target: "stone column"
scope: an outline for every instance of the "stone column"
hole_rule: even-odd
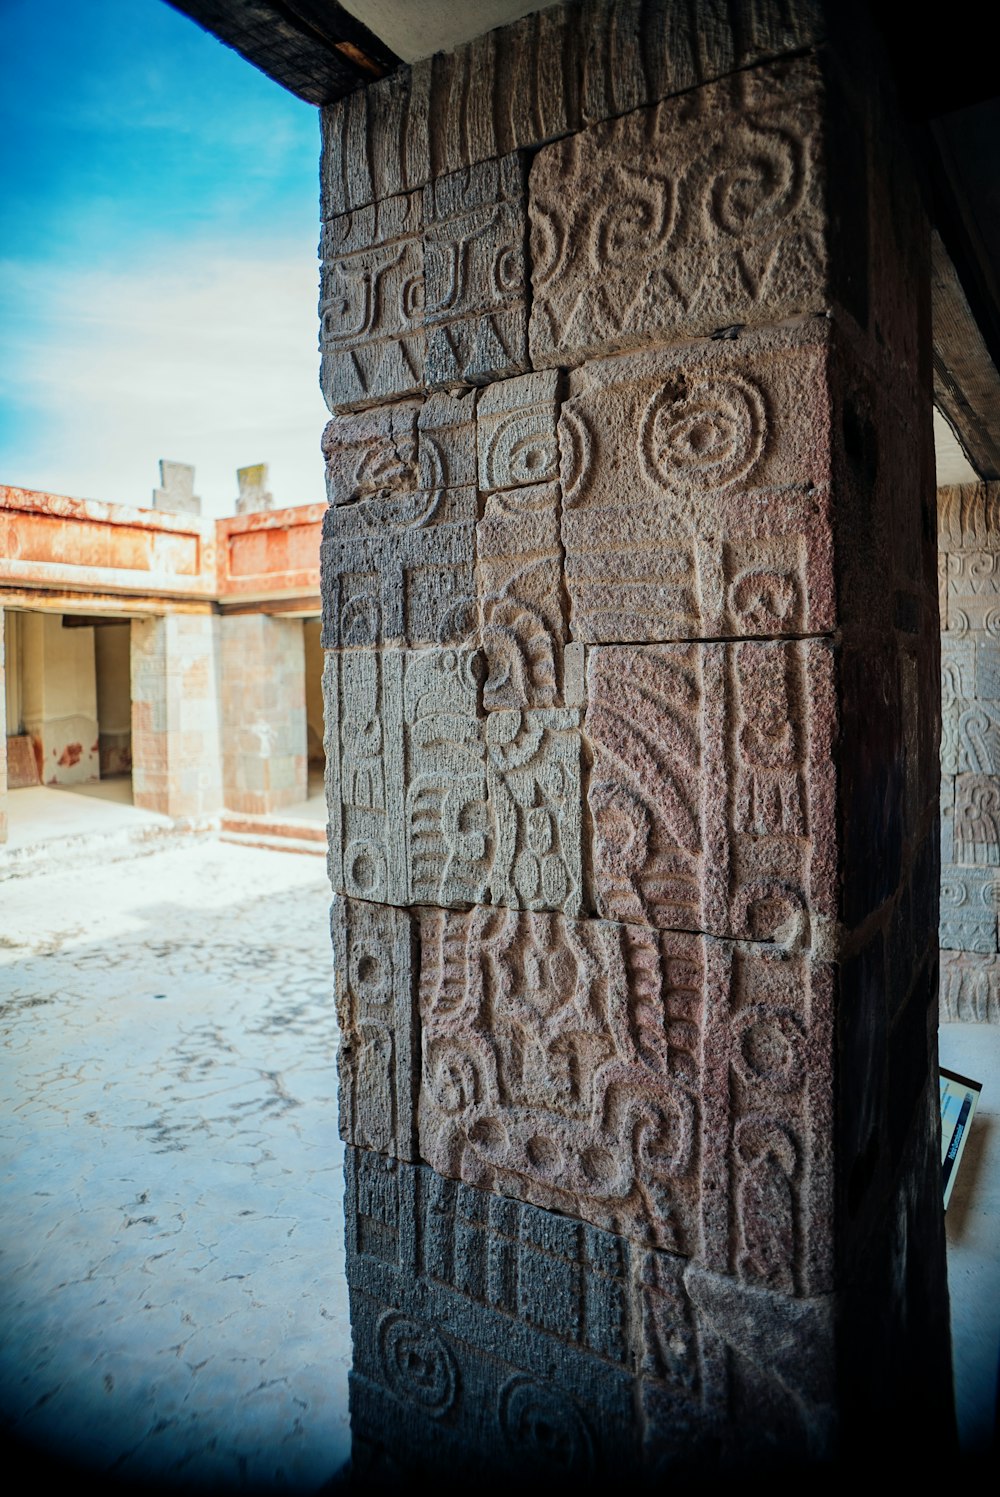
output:
[[[224,797],[226,808],[243,813],[267,813],[304,801],[307,793],[305,658],[302,621],[298,619],[272,618],[261,614],[224,617],[220,620]]]
[[[132,746],[133,799],[136,805],[181,819],[215,815],[222,809],[222,759],[217,618],[208,613],[136,619],[131,622]]]
[[[821,1458],[912,1428],[915,1410],[947,1441],[951,1415],[936,1088],[938,695],[926,230],[870,36],[847,32],[845,55],[827,45],[821,8],[739,5],[557,6],[389,78],[325,111],[322,340],[329,498],[323,561],[328,790],[343,1133],[348,1143],[348,1262],[354,1329],[352,1420],[358,1469],[586,1474]]]
[[[1000,945],[997,940],[1000,901],[1000,691],[1000,483],[948,487],[938,490],[938,515],[941,636],[941,992],[943,1020],[1000,1022]]]

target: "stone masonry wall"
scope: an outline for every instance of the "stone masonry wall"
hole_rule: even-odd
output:
[[[257,615],[224,616],[219,620],[221,663],[223,770],[225,807],[243,813],[266,813],[304,801],[307,791],[305,665],[302,621]]]
[[[333,416],[324,436],[329,498],[322,558],[330,862],[340,1028],[341,1126],[349,1147],[348,1251],[355,1347],[351,1410],[358,1470],[608,1470],[827,1456],[874,1423],[881,1437],[924,1407],[947,1430],[947,1318],[936,1128],[938,705],[926,232],[868,37],[849,31],[827,48],[819,7],[662,4],[559,6],[390,78],[324,111],[322,381]]]
[[[134,804],[175,817],[198,817],[218,814],[222,805],[218,619],[209,613],[136,619],[131,622],[132,770]]]
[[[939,489],[938,494],[942,728],[941,751],[941,996],[943,1020],[1000,1022],[1000,944],[997,925],[1000,906],[1000,695],[1000,484],[982,484]]]

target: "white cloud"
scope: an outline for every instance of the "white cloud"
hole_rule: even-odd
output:
[[[235,468],[264,460],[271,465],[271,486],[279,506],[315,502],[324,496],[319,442],[326,414],[318,386],[316,261],[308,249],[288,242],[242,250],[237,233],[231,243],[192,243],[146,259],[123,271],[85,269],[57,280],[50,266],[0,266],[13,314],[13,337],[0,387],[22,415],[6,453],[0,456],[0,482],[128,504],[150,504],[160,457],[195,463],[205,514],[231,513],[237,490]]]

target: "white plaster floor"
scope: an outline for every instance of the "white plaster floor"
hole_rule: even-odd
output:
[[[45,843],[95,835],[122,833],[142,827],[169,827],[171,818],[133,806],[130,776],[122,776],[78,786],[52,787],[34,786],[10,792],[7,799],[8,821],[8,839],[0,851],[0,857]]]
[[[949,1069],[984,1084],[946,1216],[954,1369],[959,1435],[964,1452],[983,1455],[993,1442],[997,1407],[997,1382],[1000,1359],[1000,1026],[994,1024],[942,1024],[939,1035],[940,1064]]]
[[[0,1425],[10,1439],[129,1482],[307,1492],[327,1483],[348,1455],[347,1389],[350,1343],[343,1255],[342,1149],[337,1136],[334,1011],[328,913],[330,894],[320,859],[187,839],[125,861],[11,879],[0,887]]]

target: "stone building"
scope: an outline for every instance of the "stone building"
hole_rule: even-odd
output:
[[[996,1017],[998,829],[994,753],[996,493],[974,487],[941,498],[944,578],[938,602],[932,402],[945,413],[981,478],[1000,477],[993,329],[960,211],[978,162],[912,102],[929,73],[908,74],[864,6],[771,0],[622,0],[420,8],[307,0],[176,0],[184,10],[322,112],[322,384],[330,410],[321,571],[329,822],[354,1354],[351,1405],[357,1473],[602,1475],[826,1459],[913,1435],[946,1449],[953,1429],[937,1110],[938,906],[944,836],[946,1004]],[[134,691],[165,651],[168,683],[188,668],[187,641],[230,625],[222,584],[175,621],[157,616],[133,633]],[[201,738],[187,739],[169,691],[143,714],[143,732],[176,735],[179,805],[199,809]],[[945,629],[945,730],[939,765],[941,628]]]
[[[0,761],[0,842],[5,839],[7,807],[20,786],[76,784],[130,774],[133,803],[139,807],[194,821],[227,812],[263,816],[306,801],[309,763],[323,764],[318,550],[323,504],[208,520],[173,499],[150,509],[129,508],[0,486],[0,607],[4,685],[0,698],[5,765]]]

